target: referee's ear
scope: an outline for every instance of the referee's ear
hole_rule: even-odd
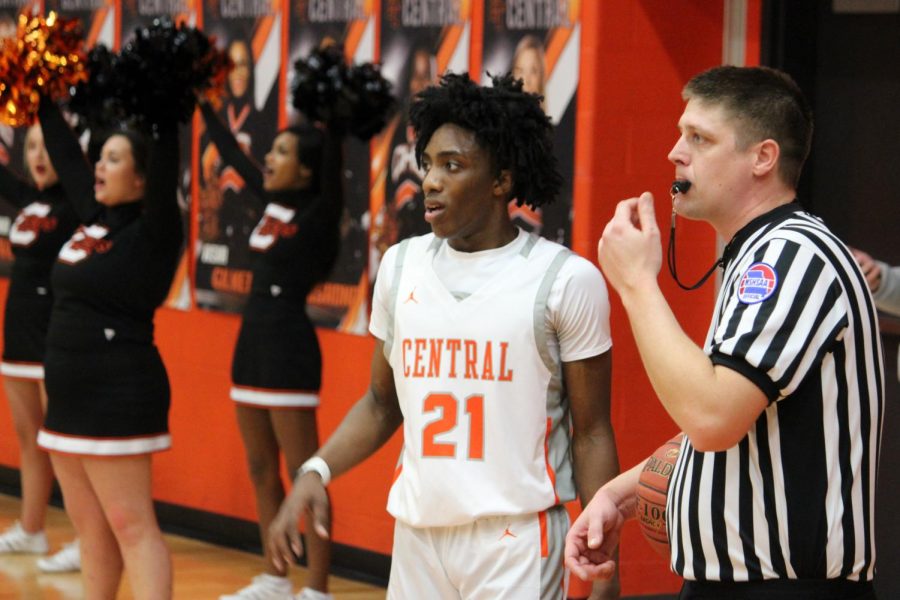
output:
[[[756,144],[751,151],[754,153],[753,174],[758,177],[762,177],[767,175],[772,172],[777,173],[778,164],[780,156],[780,148],[778,144],[775,140],[768,138]]]

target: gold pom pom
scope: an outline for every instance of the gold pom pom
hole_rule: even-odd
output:
[[[0,121],[12,126],[31,125],[34,121],[42,94],[56,100],[67,97],[69,87],[87,78],[81,26],[78,20],[59,17],[52,11],[46,18],[39,16],[30,16],[24,13],[19,16],[16,37],[3,39],[0,43]]]

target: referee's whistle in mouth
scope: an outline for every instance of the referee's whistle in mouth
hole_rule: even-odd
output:
[[[687,192],[692,185],[690,181],[686,180],[674,180],[670,189],[670,192],[673,197],[678,194],[683,194]]]

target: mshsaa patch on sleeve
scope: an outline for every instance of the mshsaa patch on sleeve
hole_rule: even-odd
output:
[[[778,282],[777,274],[772,266],[764,263],[755,263],[746,269],[740,280],[737,293],[739,301],[746,304],[752,304],[761,302],[767,299],[775,292]]]

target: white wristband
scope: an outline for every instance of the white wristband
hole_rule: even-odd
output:
[[[314,472],[320,476],[323,486],[327,486],[330,482],[331,478],[331,473],[328,465],[320,456],[313,456],[301,465],[297,472],[297,477],[298,479],[307,473]]]

